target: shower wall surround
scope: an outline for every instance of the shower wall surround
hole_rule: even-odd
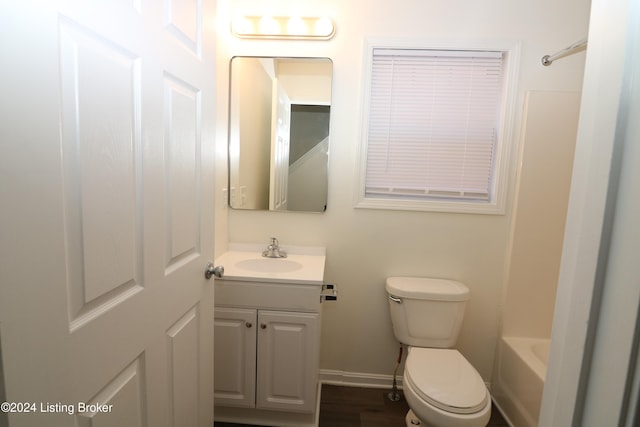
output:
[[[524,111],[521,159],[515,203],[510,255],[507,273],[501,332],[502,338],[498,343],[496,359],[492,381],[494,398],[514,425],[533,426],[537,425],[546,370],[536,375],[536,364],[543,360],[546,368],[546,357],[528,357],[528,348],[546,341],[546,349],[538,354],[544,356],[548,351],[560,266],[574,152],[577,134],[580,96],[580,92],[533,91],[526,94]],[[513,345],[514,342],[534,343],[530,345]]]

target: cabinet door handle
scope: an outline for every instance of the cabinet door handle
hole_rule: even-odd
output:
[[[261,323],[260,326],[261,329],[266,329],[267,327],[267,325],[263,323]]]
[[[250,322],[246,322],[245,325],[247,328],[251,328],[252,327],[252,323]]]

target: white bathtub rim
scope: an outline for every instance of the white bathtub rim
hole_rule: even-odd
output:
[[[538,345],[547,345],[547,350],[551,339],[539,338],[523,337],[503,336],[502,338],[506,344],[510,346],[518,355],[532,370],[540,380],[544,383],[547,370],[547,366],[540,357],[534,350],[533,346]]]

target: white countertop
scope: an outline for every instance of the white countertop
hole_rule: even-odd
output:
[[[270,258],[262,257],[262,252],[266,250],[267,244],[243,244],[231,243],[228,250],[216,259],[215,265],[220,265],[224,267],[224,274],[221,280],[255,281],[264,282],[309,284],[314,285],[322,285],[324,280],[325,248],[321,247],[291,246],[281,245],[280,249],[288,254],[286,258]],[[255,267],[244,268],[248,263]]]

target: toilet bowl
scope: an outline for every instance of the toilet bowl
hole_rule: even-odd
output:
[[[407,416],[407,427],[418,425],[425,427],[485,427],[491,417],[491,399],[482,378],[460,352],[450,349],[416,348],[411,347],[405,364],[403,388],[405,397],[411,410]]]
[[[411,409],[406,418],[407,426],[440,427],[485,427],[491,417],[491,401],[489,393],[480,375],[458,350],[454,349],[462,324],[466,304],[469,298],[469,289],[461,282],[445,279],[410,277],[389,277],[385,286],[389,299],[389,306],[394,334],[400,342],[409,346],[409,352],[405,364],[403,386],[406,400]]]

